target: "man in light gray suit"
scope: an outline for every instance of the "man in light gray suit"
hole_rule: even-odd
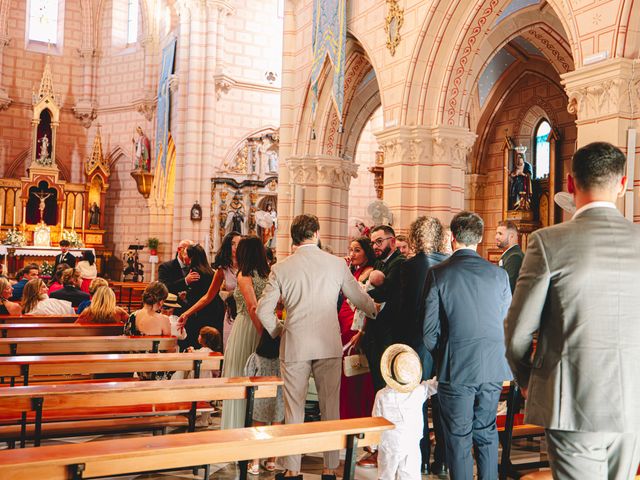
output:
[[[376,314],[375,302],[364,291],[355,279],[344,260],[327,253],[318,248],[319,223],[317,217],[305,214],[295,217],[291,226],[291,236],[296,249],[294,254],[273,266],[268,283],[258,304],[257,314],[265,329],[274,337],[282,327],[274,313],[278,300],[282,298],[286,312],[280,350],[281,373],[284,383],[285,424],[302,423],[304,419],[304,407],[310,374],[313,373],[318,392],[322,420],[339,420],[339,394],[342,363],[342,346],[337,311],[338,297],[341,291],[357,307],[373,318]],[[300,473],[301,455],[280,458],[287,471],[276,475],[276,479],[283,478],[303,479]],[[323,480],[335,479],[336,470],[339,465],[339,451],[325,452],[325,468],[322,476]]]
[[[598,142],[581,147],[573,156],[567,189],[574,195],[577,210],[570,221],[534,232],[529,238],[528,246],[506,323],[507,358],[526,399],[525,422],[545,426],[550,464],[555,479],[633,479],[640,457],[640,381],[637,373],[640,363],[640,227],[626,220],[613,203],[624,193],[626,185],[624,154],[611,144]],[[537,348],[532,356],[533,336],[538,332]]]

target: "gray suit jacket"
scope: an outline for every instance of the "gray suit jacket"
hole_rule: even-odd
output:
[[[356,280],[343,259],[324,252],[314,245],[305,245],[298,248],[294,254],[273,266],[268,283],[258,304],[257,315],[267,331],[273,336],[279,332],[279,323],[274,311],[279,299],[283,299],[286,315],[280,350],[280,360],[291,362],[342,357],[342,346],[337,311],[337,304],[340,291],[369,316],[374,316],[376,311],[374,302]]]
[[[506,324],[507,357],[520,385],[528,385],[528,399],[525,421],[553,429],[592,432],[600,431],[619,432],[640,431],[640,381],[637,376],[640,365],[640,226],[630,223],[615,209],[599,207],[584,211],[571,221],[534,232],[529,238],[527,250]],[[531,359],[532,340],[538,331],[536,355]]]

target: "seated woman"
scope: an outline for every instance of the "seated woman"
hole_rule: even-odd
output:
[[[4,277],[0,277],[0,315],[21,315],[21,307],[19,303],[9,301],[8,299],[11,298],[13,290],[9,280]]]
[[[130,336],[155,335],[162,335],[167,336],[171,335],[171,326],[169,318],[165,315],[158,313],[168,295],[168,291],[165,285],[161,282],[156,281],[149,284],[143,293],[142,299],[143,305],[142,309],[136,311],[131,314],[124,327],[124,334]],[[156,371],[158,372],[137,372],[137,376],[142,380],[159,380],[170,379],[173,372]]]
[[[94,293],[91,300],[90,306],[84,309],[75,323],[82,324],[101,324],[124,323],[128,317],[128,313],[123,309],[116,305],[116,298],[114,292],[107,286],[100,286]]]
[[[89,292],[89,288],[92,281],[94,279],[97,277],[97,268],[95,262],[95,256],[92,251],[86,249],[83,253],[82,260],[77,263],[76,268],[79,273],[81,278],[81,282],[80,289],[84,292]]]
[[[105,279],[100,277],[96,277],[91,283],[89,287],[89,292],[90,298],[80,303],[77,309],[77,313],[80,314],[87,308],[91,305],[91,299],[99,287],[105,286],[109,288],[109,282]]]
[[[57,265],[48,286],[49,288],[48,294],[50,294],[54,292],[63,288],[62,281],[62,274],[66,269],[70,268],[68,264],[62,263]]]
[[[63,288],[50,294],[51,298],[70,301],[75,309],[81,303],[89,298],[89,294],[80,290],[80,275],[78,271],[72,268],[69,268],[63,271],[62,278]]]
[[[149,284],[143,293],[142,298],[143,305],[142,309],[133,312],[129,317],[124,328],[124,335],[171,335],[171,327],[169,319],[167,316],[157,312],[161,309],[164,301],[168,295],[168,291],[165,285],[161,282],[156,281]]]
[[[22,313],[26,315],[67,315],[74,314],[75,312],[70,302],[64,300],[49,298],[48,293],[48,288],[42,279],[36,278],[27,282],[23,290],[22,303]]]

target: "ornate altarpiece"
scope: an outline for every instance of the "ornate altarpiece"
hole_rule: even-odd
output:
[[[213,251],[217,251],[225,234],[235,227],[241,227],[241,233],[259,235],[266,241],[269,234],[256,224],[256,212],[267,209],[269,204],[277,217],[277,199],[279,139],[277,131],[270,130],[265,132],[248,137],[237,146],[223,164],[218,176],[211,180],[211,216],[210,237]]]

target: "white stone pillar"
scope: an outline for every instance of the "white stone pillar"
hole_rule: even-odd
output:
[[[83,68],[82,79],[81,95],[78,99],[73,109],[75,115],[81,122],[85,128],[89,128],[96,116],[96,111],[93,99],[93,88],[95,60],[96,52],[94,48],[90,47],[84,47],[78,51],[81,59]]]

